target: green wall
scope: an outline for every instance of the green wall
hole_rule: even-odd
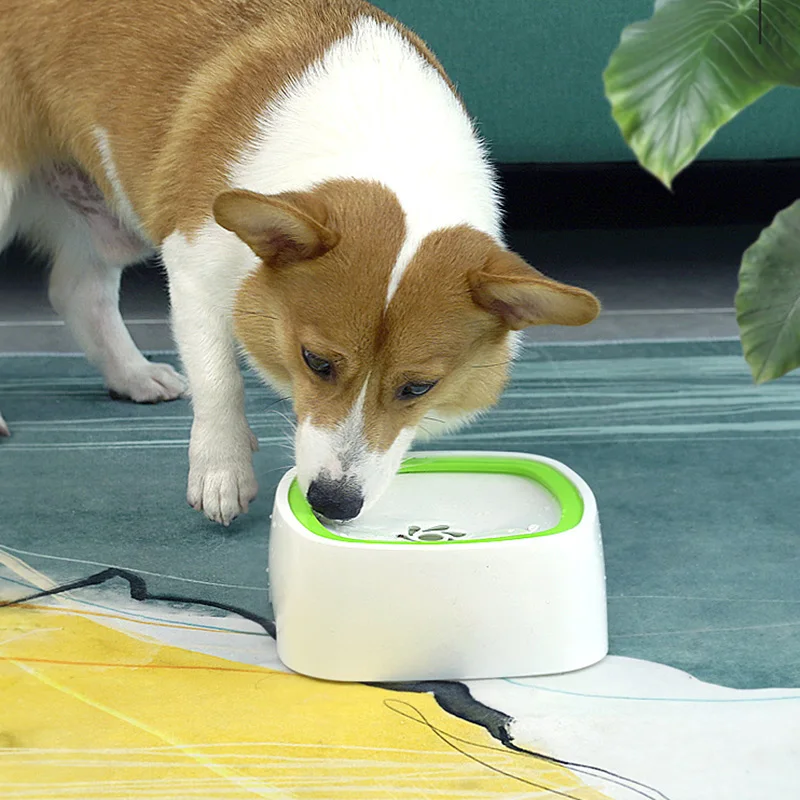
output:
[[[633,159],[610,116],[608,104],[604,98],[601,75],[625,25],[651,16],[653,0],[377,0],[376,4],[406,23],[431,45],[462,92],[469,107],[493,147],[494,158],[502,162],[563,162],[628,161]],[[767,95],[732,121],[702,153],[704,159],[776,158],[800,156],[800,91],[783,87]]]

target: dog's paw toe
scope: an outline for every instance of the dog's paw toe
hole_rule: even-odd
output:
[[[128,400],[138,403],[154,403],[165,402],[177,399],[184,395],[187,387],[183,377],[170,365],[161,363],[148,363],[141,367],[128,371],[122,378],[108,381],[109,394],[114,399],[121,399]]]
[[[255,499],[257,492],[257,484],[252,467],[248,464],[246,468],[243,465],[210,469],[201,474],[191,472],[187,493],[187,500],[193,508],[204,513],[208,519],[227,526],[240,514],[247,513],[250,503]]]

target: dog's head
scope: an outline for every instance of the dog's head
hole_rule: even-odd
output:
[[[213,210],[218,223],[237,234],[259,256],[262,265],[243,282],[233,311],[237,336],[251,360],[270,382],[292,395],[297,418],[296,457],[299,482],[314,510],[333,520],[352,519],[382,495],[414,437],[434,435],[455,427],[496,403],[507,380],[515,331],[537,324],[582,325],[596,318],[600,304],[591,293],[548,279],[485,234],[467,226],[444,228],[413,242],[408,239],[404,213],[394,194],[377,183],[337,180],[307,192],[267,196],[236,190],[218,196]]]

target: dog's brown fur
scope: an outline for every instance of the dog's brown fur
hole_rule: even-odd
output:
[[[181,0],[168,10],[169,0],[127,0],[112,4],[58,0],[1,0],[0,18],[0,169],[24,175],[55,162],[74,162],[90,176],[110,201],[115,197],[92,131],[99,126],[108,133],[119,178],[148,238],[156,245],[175,229],[190,234],[207,218],[215,196],[226,187],[226,169],[253,136],[259,114],[282,87],[349,30],[355,17],[369,16],[399,27],[436,68],[442,70],[424,43],[383,12],[360,0]]]

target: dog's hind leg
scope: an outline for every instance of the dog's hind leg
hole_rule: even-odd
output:
[[[31,198],[35,204],[34,239],[41,241],[52,254],[52,268],[49,284],[50,301],[91,363],[101,371],[112,397],[129,399],[139,403],[153,403],[172,400],[181,396],[186,388],[183,379],[170,365],[150,362],[139,351],[123,322],[118,305],[121,275],[125,265],[137,262],[148,255],[148,247],[133,234],[125,230],[103,205],[94,205],[96,188],[80,182],[86,180],[78,173],[65,175],[63,170],[58,178],[62,185],[54,190],[52,174],[38,181]],[[83,195],[69,202],[63,197],[64,180],[78,182],[77,192],[85,191]]]
[[[122,268],[99,258],[74,242],[63,246],[55,256],[49,286],[49,298],[54,308],[65,321],[75,339],[85,353],[88,360],[102,372],[106,386],[113,398],[133,400],[138,403],[153,403],[172,400],[181,396],[184,390],[183,379],[170,365],[148,361],[137,348],[123,322],[118,306],[118,299]]]

